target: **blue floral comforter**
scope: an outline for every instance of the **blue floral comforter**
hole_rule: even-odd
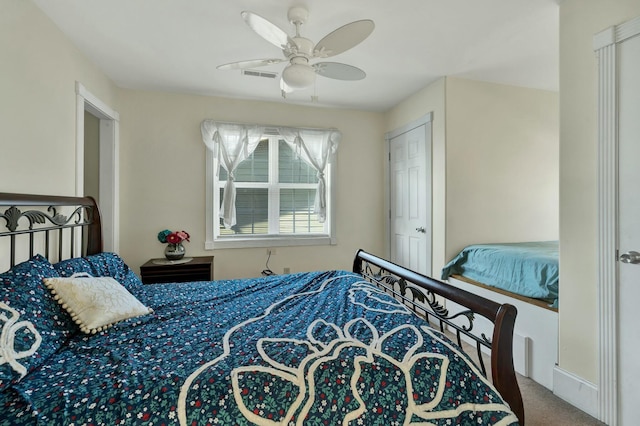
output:
[[[0,393],[0,425],[182,424],[187,425],[382,425],[517,424],[517,419],[492,386],[456,346],[388,296],[378,291],[352,272],[327,271],[241,280],[138,286],[132,292],[155,313],[119,323],[107,331],[94,335],[72,334],[66,345],[10,389]]]

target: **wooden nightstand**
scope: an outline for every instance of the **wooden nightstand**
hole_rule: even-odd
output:
[[[201,281],[210,281],[214,279],[213,266],[213,256],[206,256],[202,257],[194,257],[191,261],[186,263],[164,264],[153,263],[160,259],[151,259],[140,267],[141,279],[144,284]]]

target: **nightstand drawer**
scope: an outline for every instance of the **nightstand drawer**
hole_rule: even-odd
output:
[[[151,259],[140,267],[141,279],[144,284],[180,282],[205,281],[210,281],[214,279],[213,268],[213,256],[207,256],[203,257],[194,257],[191,261],[184,263],[175,263],[161,264],[155,263],[160,259]]]

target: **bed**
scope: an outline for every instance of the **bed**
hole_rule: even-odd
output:
[[[92,198],[0,194],[0,239],[0,253],[7,270],[0,277],[0,425],[64,424],[299,425],[488,424],[507,425],[524,424],[524,409],[512,361],[512,338],[517,309],[510,305],[492,302],[401,267],[362,250],[356,252],[352,270],[327,270],[240,280],[145,285],[117,254],[102,251],[99,210]],[[474,334],[474,320],[480,316],[495,325],[490,334]],[[464,352],[461,337],[475,339],[471,355]],[[444,300],[452,300],[464,307],[459,313],[449,310]],[[482,347],[491,349],[488,366],[482,361]]]
[[[445,280],[452,276],[458,275],[485,285],[529,298],[537,299],[546,303],[553,308],[557,308],[558,302],[559,275],[558,258],[558,241],[537,241],[531,242],[484,244],[478,244],[467,246],[450,261],[442,270],[441,279]]]
[[[442,269],[441,278],[455,286],[501,303],[513,304],[519,310],[518,323],[514,331],[514,359],[516,371],[553,390],[553,369],[557,362],[558,334],[557,328],[559,279],[558,241],[537,241],[532,242],[476,244],[465,247]]]

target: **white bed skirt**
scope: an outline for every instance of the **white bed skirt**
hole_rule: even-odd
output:
[[[515,298],[480,287],[451,277],[446,281],[457,287],[500,303],[508,303],[513,305],[517,308],[518,312],[515,324],[514,337],[514,349],[513,353],[515,370],[520,374],[531,379],[553,391],[553,376],[558,356],[558,312],[537,306]],[[476,318],[473,328],[482,332],[490,333],[488,321],[483,318]],[[450,303],[446,307],[453,312],[457,312],[460,305],[452,307]],[[491,334],[486,335],[491,339]]]

